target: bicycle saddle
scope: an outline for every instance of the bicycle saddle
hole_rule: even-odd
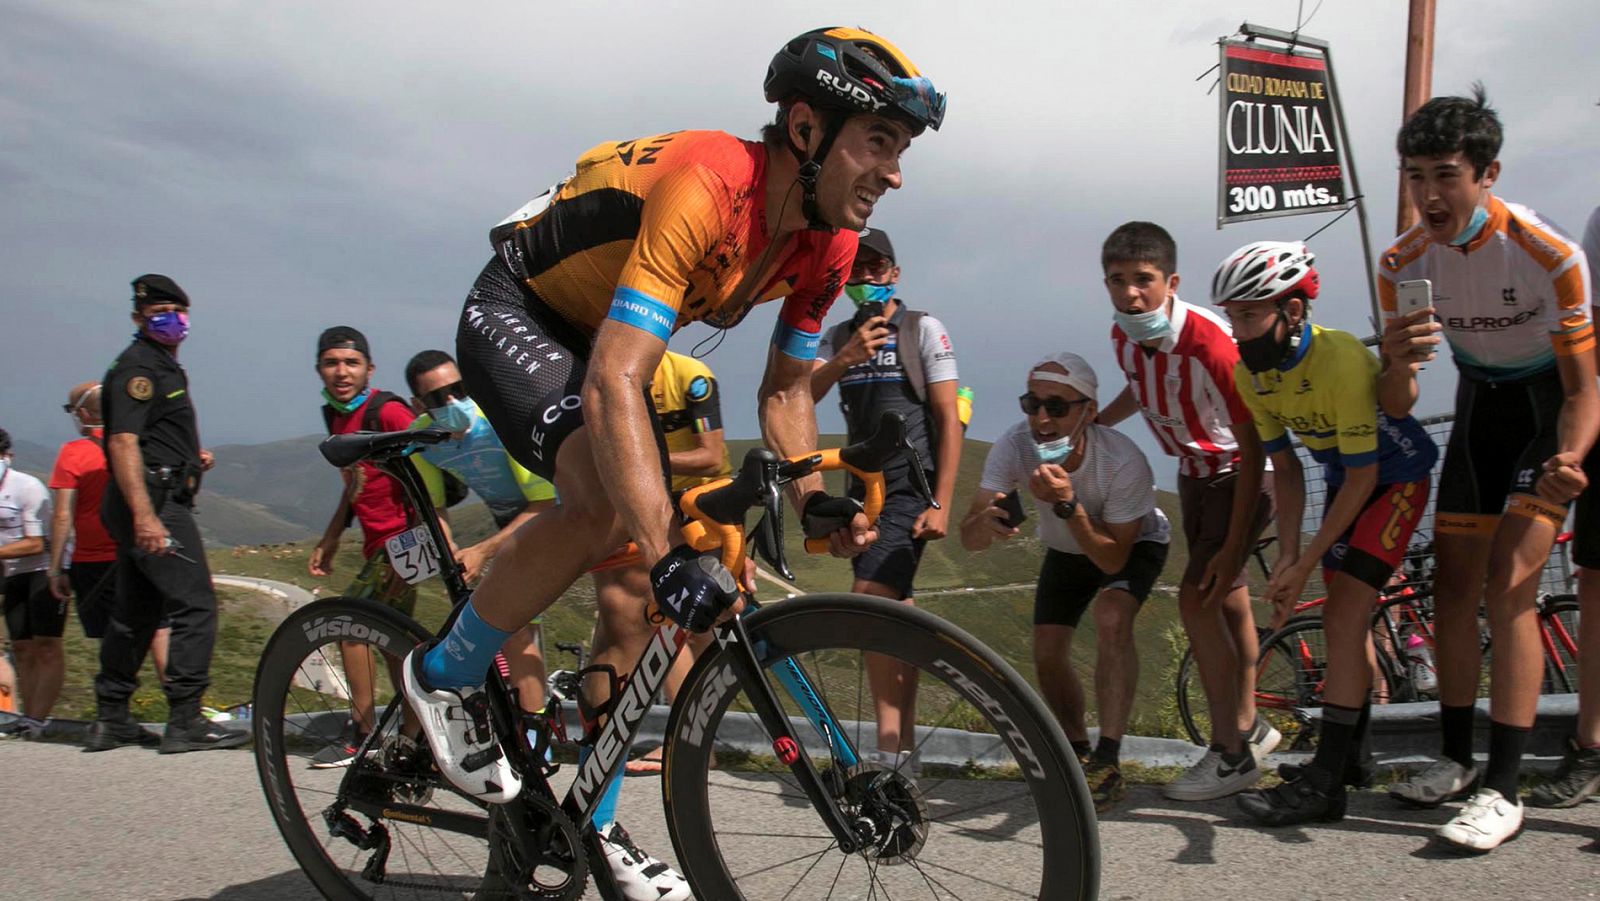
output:
[[[451,438],[451,433],[441,428],[431,427],[422,429],[387,432],[359,432],[328,436],[319,445],[319,451],[329,463],[342,468],[364,460],[405,456],[413,446],[441,443]]]

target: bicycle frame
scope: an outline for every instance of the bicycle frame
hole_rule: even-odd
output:
[[[689,634],[669,620],[660,622],[628,678],[624,680],[606,725],[600,730],[560,806],[581,828],[590,822],[607,785],[625,769],[626,755]],[[764,675],[741,616],[736,615],[715,630],[720,648],[730,655],[737,676],[771,740],[776,757],[788,767],[844,853],[853,853],[863,844],[794,734],[788,719]],[[437,634],[447,634],[470,594],[461,564],[455,559],[420,476],[406,455],[369,461],[399,482],[440,553],[440,574],[453,607]],[[483,838],[489,836],[487,818],[398,803],[374,804],[350,789],[360,767],[350,767],[340,784],[335,801],[377,819],[422,820],[437,828]],[[825,741],[838,764],[847,767],[858,764],[858,754],[793,659],[774,667],[778,682]],[[509,686],[496,670],[485,683],[491,718],[500,737],[512,736],[523,775],[540,774],[533,783],[547,798],[555,799],[522,725],[522,715]],[[360,760],[400,710],[401,705],[387,705],[357,754]],[[528,812],[520,799],[504,806],[523,817]],[[526,844],[530,838],[518,829],[518,839]],[[753,599],[746,600],[751,610],[757,609]]]

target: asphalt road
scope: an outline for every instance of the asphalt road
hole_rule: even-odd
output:
[[[229,901],[292,901],[317,895],[287,853],[268,815],[248,752],[216,752],[165,757],[134,748],[87,756],[71,745],[11,741],[0,746],[0,895],[21,899],[225,899]],[[1518,840],[1483,858],[1438,855],[1426,846],[1431,829],[1449,817],[1449,811],[1401,811],[1370,791],[1353,800],[1349,818],[1334,826],[1264,832],[1240,824],[1229,801],[1186,806],[1162,801],[1154,788],[1136,787],[1126,802],[1102,821],[1103,899],[1296,898],[1548,898],[1600,898],[1600,804],[1592,802],[1569,811],[1530,811],[1527,830]],[[750,818],[751,839],[771,854],[790,856],[796,838],[754,835],[773,831],[758,805],[745,800],[751,789],[763,790],[760,777],[720,774],[712,795],[720,826],[735,833],[741,816]],[[662,824],[658,781],[630,778],[623,793],[623,819],[640,845],[669,860],[672,852]],[[1025,857],[1025,833],[1012,842],[972,846],[987,872],[1004,873],[1008,852]],[[804,888],[792,898],[825,898],[825,890]],[[969,888],[958,893],[965,898],[1006,897]]]

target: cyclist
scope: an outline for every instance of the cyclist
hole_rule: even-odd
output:
[[[1435,444],[1413,417],[1387,418],[1377,404],[1379,361],[1350,334],[1310,323],[1310,304],[1320,293],[1313,253],[1303,243],[1256,242],[1231,253],[1218,267],[1212,283],[1212,301],[1225,308],[1241,358],[1234,371],[1236,388],[1251,412],[1273,468],[1279,553],[1266,594],[1275,607],[1274,629],[1286,621],[1314,568],[1320,564],[1328,598],[1323,613],[1327,642],[1326,685],[1320,738],[1313,761],[1280,786],[1238,795],[1239,807],[1263,825],[1282,825],[1343,818],[1346,786],[1370,718],[1371,611],[1377,596],[1403,558],[1410,536],[1427,505],[1430,470],[1438,455]],[[1289,432],[1323,465],[1327,489],[1321,525],[1302,550],[1301,520],[1306,501],[1303,471]]]
[[[522,780],[498,745],[484,711],[482,684],[494,654],[510,635],[548,607],[585,571],[630,537],[651,565],[652,594],[662,613],[691,631],[704,631],[737,600],[738,585],[716,559],[678,543],[658,432],[652,422],[645,389],[674,329],[692,320],[732,328],[759,302],[783,299],[758,398],[765,442],[782,455],[813,451],[817,432],[808,380],[824,317],[851,267],[858,232],[884,193],[901,185],[900,158],[914,136],[943,120],[944,100],[904,54],[882,38],[854,28],[827,28],[800,35],[775,54],[766,76],[765,94],[780,110],[758,144],[717,132],[679,132],[596,146],[579,159],[576,173],[517,212],[490,232],[495,252],[466,299],[457,337],[457,355],[466,387],[519,463],[554,482],[563,503],[515,532],[443,640],[415,649],[404,666],[404,686],[442,773],[462,791],[497,804],[518,795]],[[843,518],[849,524],[828,534],[833,552],[853,556],[875,537],[863,516],[823,492],[820,476],[798,481],[790,497],[815,532]]]
[[[1110,426],[1140,411],[1164,450],[1179,458],[1179,499],[1189,558],[1179,584],[1179,607],[1211,713],[1211,744],[1203,758],[1163,790],[1169,799],[1198,801],[1223,797],[1251,786],[1259,777],[1259,765],[1282,737],[1257,711],[1254,700],[1258,639],[1247,587],[1246,557],[1271,515],[1271,500],[1258,465],[1265,457],[1250,415],[1234,386],[1233,369],[1239,358],[1227,321],[1213,312],[1187,303],[1178,297],[1177,246],[1168,232],[1156,223],[1134,221],[1120,226],[1105,240],[1102,250],[1103,279],[1113,306],[1112,342],[1128,385],[1101,413],[1097,422]],[[1240,767],[1239,760],[1249,750],[1257,767]]]
[[[1438,830],[1439,840],[1463,850],[1482,852],[1495,848],[1522,827],[1517,777],[1543,679],[1543,661],[1534,610],[1540,573],[1572,501],[1588,483],[1581,466],[1600,428],[1588,270],[1582,250],[1527,208],[1495,197],[1491,190],[1500,173],[1501,123],[1478,85],[1471,97],[1436,97],[1419,108],[1401,128],[1396,142],[1411,199],[1421,217],[1381,258],[1378,287],[1385,315],[1383,404],[1391,416],[1409,412],[1417,398],[1416,370],[1436,351],[1441,332],[1450,345],[1459,375],[1454,417],[1437,500],[1436,636],[1441,706],[1442,758],[1413,779],[1390,787],[1395,799],[1426,807],[1472,793],[1461,814]],[[1472,758],[1473,715],[1482,657],[1477,612],[1486,601],[1492,644],[1490,749],[1480,788],[1472,792],[1478,773]],[[1397,284],[1414,279],[1432,280],[1432,306],[1401,316],[1397,308]]]
[[[1031,367],[1020,403],[1027,418],[1008,429],[989,450],[978,489],[961,524],[962,546],[976,552],[1019,533],[1000,504],[1011,490],[1029,489],[1039,513],[1038,535],[1047,548],[1035,591],[1033,655],[1041,691],[1081,760],[1097,812],[1105,813],[1127,794],[1120,768],[1120,744],[1131,713],[1139,670],[1132,623],[1161,573],[1169,551],[1170,526],[1157,504],[1153,474],[1146,457],[1128,437],[1096,422],[1098,379],[1089,364],[1076,354],[1056,353]],[[1100,723],[1099,741],[1090,749],[1082,686],[1074,669],[1070,647],[1083,613],[1092,606],[1096,637],[1095,691]],[[1254,758],[1245,753],[1242,768],[1255,772]]]

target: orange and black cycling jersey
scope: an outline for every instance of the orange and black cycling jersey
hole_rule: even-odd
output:
[[[765,204],[766,147],[716,131],[683,131],[598,146],[581,156],[573,175],[492,229],[491,241],[502,260],[533,294],[571,323],[592,334],[606,318],[615,319],[667,340],[676,328],[697,320],[725,329],[742,320],[754,303],[784,299],[773,341],[785,354],[802,359],[814,358],[824,318],[850,270],[857,244],[856,232],[800,231],[781,248],[770,249]],[[758,264],[768,273],[757,289],[740,295],[739,286]]]

